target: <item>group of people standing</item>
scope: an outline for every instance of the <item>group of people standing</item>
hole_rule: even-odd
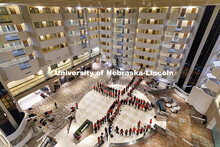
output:
[[[151,118],[149,123],[146,123],[148,124],[143,126],[145,127],[140,127],[141,122],[140,120],[137,124],[137,127],[133,127],[133,130],[132,128],[123,130],[121,127],[121,129],[117,126],[116,125],[115,131],[116,133],[122,135],[122,137],[125,133],[125,136],[129,136],[127,135],[131,136],[132,134],[135,135],[135,134],[138,135],[143,133],[143,135],[147,135],[146,134],[151,127],[152,121],[152,120]]]
[[[97,82],[97,85],[94,85],[93,89],[98,92],[107,97],[117,98],[118,97],[119,99],[121,92],[121,91],[111,87],[105,85],[101,83]]]
[[[101,83],[97,82],[97,85],[94,86],[94,90],[98,92],[107,97],[117,98],[116,99],[109,108],[106,115],[101,118],[94,123],[94,132],[97,133],[101,126],[107,122],[109,123],[109,129],[105,128],[106,138],[108,138],[108,135],[113,136],[111,133],[112,132],[113,122],[116,116],[120,114],[120,109],[122,105],[129,105],[134,106],[135,109],[141,109],[146,111],[148,109],[152,109],[152,107],[151,103],[147,102],[144,100],[140,99],[135,96],[133,97],[132,93],[133,91],[140,83],[144,78],[145,77],[141,77],[132,87],[133,82],[134,84],[135,77],[136,76],[134,76],[127,86],[121,91],[111,87],[105,85]],[[150,123],[150,124],[143,126],[145,127],[140,127],[140,120],[139,122],[136,130],[135,126],[132,130],[132,128],[124,130],[122,129],[119,130],[119,128],[117,125],[115,129],[116,133],[123,135],[124,133],[127,137],[127,135],[131,135],[132,133],[138,135],[144,133],[145,136],[145,134],[151,126],[152,120],[151,118]],[[103,133],[102,132],[100,137],[98,137],[98,141],[99,143],[103,143],[105,138]],[[120,96],[124,95],[127,91],[127,98],[121,99],[120,100]],[[132,88],[129,90],[130,86]]]

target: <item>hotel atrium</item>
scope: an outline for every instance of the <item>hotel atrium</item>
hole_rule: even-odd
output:
[[[145,147],[149,146],[158,147],[220,147],[220,0],[214,0],[110,0],[0,0],[0,147],[118,147]],[[130,73],[125,75],[112,74],[111,73],[121,73]]]

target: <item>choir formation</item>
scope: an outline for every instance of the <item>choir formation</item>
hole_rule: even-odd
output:
[[[104,96],[111,98],[115,98],[115,100],[112,104],[108,110],[106,115],[101,118],[94,123],[94,132],[97,133],[101,126],[106,123],[108,122],[109,124],[109,129],[105,128],[106,139],[107,138],[108,140],[108,135],[113,136],[111,133],[112,131],[113,126],[113,122],[116,116],[120,114],[120,109],[122,105],[128,105],[134,107],[135,109],[139,109],[146,112],[147,110],[151,110],[154,105],[133,95],[132,93],[134,90],[140,83],[144,78],[145,77],[141,77],[132,87],[132,85],[135,79],[135,75],[128,85],[121,91],[111,87],[105,85],[101,83],[97,82],[97,86],[96,84],[93,89]],[[134,134],[138,135],[143,133],[145,136],[145,134],[151,126],[152,122],[152,119],[150,119],[150,122],[142,123],[147,125],[140,126],[141,122],[139,121],[137,125],[137,127],[135,127],[128,129],[118,128],[120,127],[116,126],[115,130],[118,135],[120,130],[120,135],[121,135],[125,134],[127,137],[128,133],[130,135]],[[102,144],[104,142],[104,138],[105,138],[103,133],[101,133],[101,135],[98,139],[98,144]],[[127,94],[127,98],[121,98],[126,92]]]

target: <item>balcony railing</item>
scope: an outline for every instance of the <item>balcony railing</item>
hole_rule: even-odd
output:
[[[16,50],[12,52],[14,56],[15,57],[20,56],[26,54],[24,50],[25,49],[19,49],[21,50]]]
[[[124,34],[117,34],[118,37],[124,37]]]
[[[83,26],[79,26],[79,30],[85,29],[85,27]]]
[[[20,69],[23,70],[31,67],[30,63],[28,62],[24,62],[26,63],[19,64]]]
[[[18,35],[19,34],[13,34],[11,35],[6,35],[5,37],[7,41],[11,41],[18,40],[20,39]]]
[[[117,42],[117,45],[123,46],[123,42]]]
[[[10,17],[10,15],[0,15],[0,23],[12,23],[12,21]]]
[[[86,39],[86,36],[85,35],[81,35],[80,37],[81,41],[82,39]]]
[[[87,44],[85,43],[81,45],[82,49],[87,47]]]

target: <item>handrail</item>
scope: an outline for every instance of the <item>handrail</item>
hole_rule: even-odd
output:
[[[25,113],[25,115],[22,121],[16,131],[10,135],[5,138],[9,139],[7,140],[11,142],[11,141],[15,139],[20,135],[21,135],[21,134],[24,130],[26,126],[27,122],[26,117],[27,117],[27,113]]]
[[[146,133],[148,134],[139,138],[134,141],[121,143],[111,143],[110,142],[109,147],[122,146],[130,146],[140,143],[145,140],[148,139],[150,138],[148,137],[150,137],[155,133],[155,129],[153,128],[151,128],[149,133]]]
[[[174,83],[175,84],[173,84],[176,89],[182,93],[187,96],[189,96],[189,93],[186,92],[180,88]]]

